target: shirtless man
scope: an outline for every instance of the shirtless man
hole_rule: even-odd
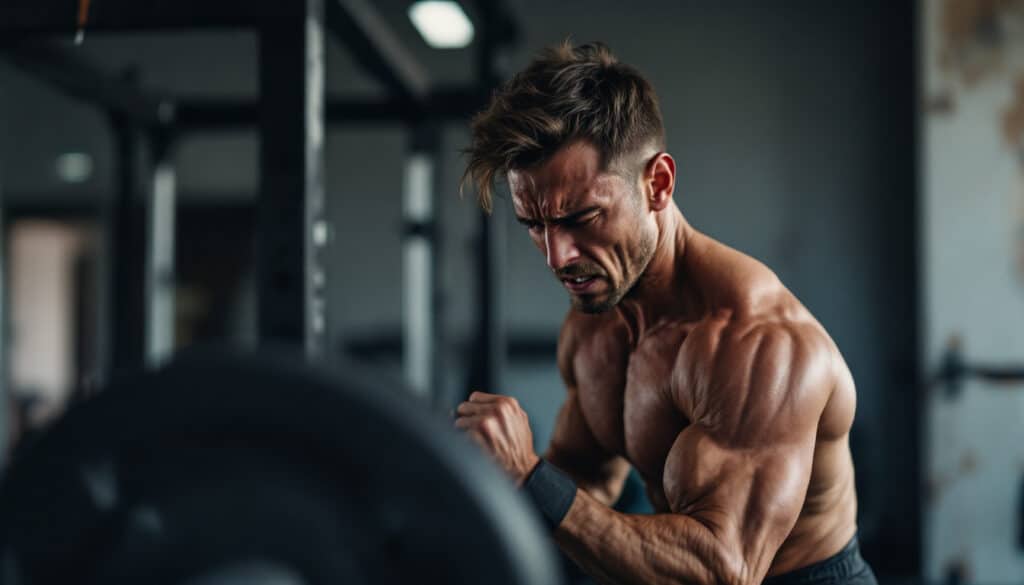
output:
[[[456,425],[469,433],[532,497],[553,530],[555,541],[583,570],[602,582],[648,584],[875,584],[875,577],[857,549],[854,470],[848,443],[856,402],[853,377],[828,333],[765,265],[691,228],[673,200],[677,166],[666,150],[661,114],[652,86],[634,69],[619,63],[602,44],[573,47],[567,44],[546,51],[495,93],[488,108],[475,118],[466,176],[476,184],[483,207],[490,209],[494,179],[507,177],[515,214],[568,292],[572,306],[559,335],[558,362],[568,393],[543,460],[535,453],[527,417],[513,398],[477,392],[458,407]],[[656,514],[635,516],[612,510],[631,466],[641,474]]]

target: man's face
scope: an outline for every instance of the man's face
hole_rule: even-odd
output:
[[[599,151],[588,142],[578,141],[564,147],[541,165],[529,169],[509,171],[508,177],[514,210],[519,222],[526,227],[533,242],[546,257],[548,266],[569,292],[572,304],[576,309],[589,313],[603,312],[615,306],[633,287],[654,255],[658,230],[638,184],[618,174],[601,170]]]

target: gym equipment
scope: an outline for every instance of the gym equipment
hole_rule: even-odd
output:
[[[969,362],[963,355],[962,343],[959,336],[955,335],[949,339],[937,374],[934,379],[934,383],[940,385],[944,392],[944,396],[949,399],[955,399],[961,394],[965,382],[969,379],[977,379],[996,384],[1019,384],[1024,382],[1024,366],[1016,365]]]
[[[203,349],[184,353],[162,368],[117,380],[105,391],[76,406],[19,455],[0,484],[0,583],[5,585],[82,584],[338,584],[419,583],[556,584],[559,580],[551,545],[534,513],[501,473],[448,424],[427,414],[427,405],[402,392],[397,378],[361,370],[354,365],[312,366],[295,353]]]

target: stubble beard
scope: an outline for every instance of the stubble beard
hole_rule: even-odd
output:
[[[638,243],[636,254],[631,259],[630,265],[638,268],[630,280],[620,286],[612,288],[601,297],[589,299],[589,295],[570,295],[571,306],[576,310],[586,314],[598,314],[606,312],[615,307],[636,285],[645,271],[655,253],[656,241],[656,236],[652,234]]]

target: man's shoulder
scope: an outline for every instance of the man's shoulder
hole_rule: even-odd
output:
[[[695,329],[694,341],[701,341],[703,351],[711,345],[716,354],[748,356],[751,345],[757,345],[763,351],[772,351],[778,343],[792,342],[812,353],[828,352],[832,343],[825,330],[771,269],[757,259],[716,242],[709,246],[716,251],[711,255],[714,267],[708,270],[711,283],[709,295],[713,304],[704,320]]]
[[[794,372],[804,372],[809,368],[816,370],[828,364],[834,356],[834,345],[824,329],[806,312],[791,314],[787,311],[759,314],[745,314],[729,310],[713,314],[696,325],[680,346],[677,362],[684,367],[707,365],[716,375],[729,372],[784,368]]]
[[[746,315],[726,312],[707,319],[694,329],[680,347],[675,366],[675,377],[680,398],[695,416],[724,429],[741,430],[748,436],[758,436],[755,427],[762,425],[777,425],[818,418],[835,385],[836,373],[834,346],[822,328],[811,318],[795,318],[780,314]]]

